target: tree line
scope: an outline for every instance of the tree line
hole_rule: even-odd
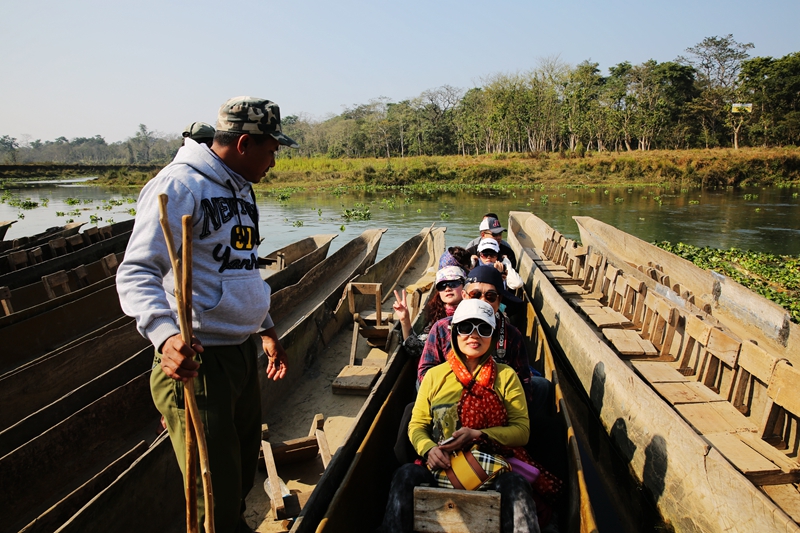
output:
[[[136,133],[124,141],[109,143],[100,135],[89,137],[78,137],[70,140],[63,136],[51,141],[32,140],[26,139],[21,141],[13,137],[6,135],[0,137],[0,162],[11,164],[40,163],[71,164],[105,164],[109,165],[144,164],[166,164],[173,158],[182,142],[182,138],[177,134],[165,135],[149,130],[146,125],[140,124]]]
[[[342,113],[319,121],[297,114],[283,118],[284,131],[299,142],[300,149],[281,152],[282,157],[392,157],[519,152],[552,152],[619,151],[756,146],[800,146],[800,51],[778,58],[749,56],[753,43],[740,43],[730,35],[706,38],[673,61],[661,62],[650,60],[635,66],[626,60],[609,68],[604,76],[597,63],[586,61],[572,67],[554,58],[541,60],[536,68],[524,73],[490,75],[479,86],[465,90],[447,85],[425,91],[415,98],[396,102],[384,97],[345,109]],[[101,136],[20,143],[9,136],[0,137],[0,162],[108,163],[167,163],[180,145],[179,136],[159,136],[141,124],[136,134],[123,142],[107,144]]]

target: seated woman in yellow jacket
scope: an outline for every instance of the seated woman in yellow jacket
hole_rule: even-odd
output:
[[[528,458],[523,448],[530,432],[525,394],[516,372],[507,365],[495,363],[491,355],[495,322],[494,309],[488,304],[475,298],[461,301],[453,316],[452,325],[452,349],[445,362],[426,373],[419,390],[408,431],[411,442],[422,459],[417,462],[404,465],[395,473],[381,531],[387,533],[413,531],[413,487],[426,483],[432,486],[437,484],[431,470],[449,469],[451,452],[468,449],[477,444],[481,451],[511,457]],[[530,483],[517,473],[507,471],[496,478],[494,489],[501,493],[501,532],[540,532]],[[452,442],[442,443],[452,437]]]

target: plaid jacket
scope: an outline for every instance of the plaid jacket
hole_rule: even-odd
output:
[[[531,368],[521,332],[514,326],[509,323],[507,318],[503,317],[505,332],[505,356],[501,358],[496,351],[494,358],[496,362],[508,365],[516,372],[522,384],[528,402],[532,402]],[[422,352],[418,366],[418,383],[422,382],[423,377],[428,370],[446,361],[446,355],[450,348],[450,324],[453,317],[447,317],[438,321],[432,326]],[[503,347],[497,345],[498,351]]]

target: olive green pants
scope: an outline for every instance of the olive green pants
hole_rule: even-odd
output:
[[[261,413],[256,348],[253,340],[249,339],[240,345],[204,347],[204,352],[197,357],[201,364],[198,377],[194,379],[195,394],[203,423],[208,448],[214,498],[215,526],[217,533],[234,533],[238,528],[244,508],[244,500],[254,482],[260,444]],[[160,354],[156,353],[154,366],[151,376],[151,391],[156,407],[164,417],[174,450],[186,484],[185,421],[183,383],[167,377],[160,365]],[[204,507],[202,482],[199,465],[197,471],[198,519],[202,529],[204,518]]]

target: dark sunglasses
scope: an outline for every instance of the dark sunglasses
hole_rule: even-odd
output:
[[[495,291],[491,290],[484,293],[478,290],[474,290],[467,293],[471,299],[483,299],[489,303],[493,303],[499,298],[499,293]]]
[[[479,336],[483,338],[488,338],[492,336],[493,332],[493,328],[487,323],[481,321],[476,323],[465,321],[466,322],[461,322],[455,325],[456,332],[460,335],[465,336],[470,336],[476,329]]]
[[[436,291],[443,291],[448,288],[454,289],[463,285],[463,280],[448,280],[446,281],[442,281],[436,284]]]
[[[498,255],[497,253],[491,250],[480,251],[480,255],[488,258],[497,257]]]

